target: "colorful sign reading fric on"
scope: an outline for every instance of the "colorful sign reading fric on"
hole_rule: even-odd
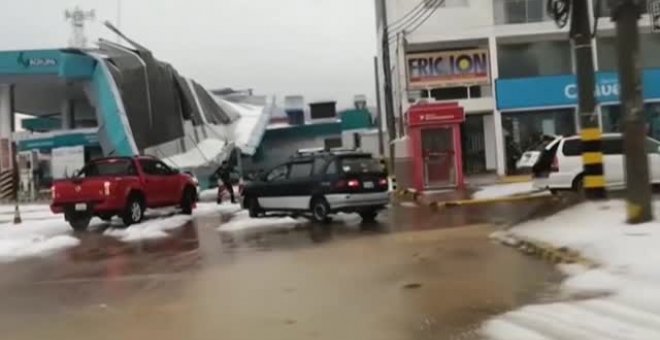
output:
[[[489,54],[487,49],[474,49],[470,50],[409,54],[406,56],[407,62],[408,84],[409,89],[419,89],[455,86],[484,85],[490,84]]]

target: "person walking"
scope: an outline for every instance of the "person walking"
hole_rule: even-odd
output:
[[[223,161],[220,167],[216,170],[215,174],[222,182],[225,189],[230,193],[231,203],[236,203],[233,187],[231,180],[231,175],[234,171],[233,166],[226,161]],[[221,193],[223,191],[219,191],[218,199],[218,203],[221,203],[222,196]],[[221,188],[218,189],[221,190]]]

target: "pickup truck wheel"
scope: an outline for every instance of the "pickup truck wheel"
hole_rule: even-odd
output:
[[[186,215],[191,215],[193,211],[193,209],[196,199],[196,193],[193,189],[189,188],[188,188],[184,190],[184,191],[182,199],[181,204],[182,213]]]
[[[136,224],[141,222],[144,216],[144,205],[140,197],[136,196],[131,196],[128,201],[123,214],[122,218],[124,225],[128,227],[133,224]]]
[[[70,225],[74,231],[79,232],[85,231],[88,227],[90,223],[91,219],[91,215],[85,214],[73,214],[69,216],[68,217],[68,221]]]

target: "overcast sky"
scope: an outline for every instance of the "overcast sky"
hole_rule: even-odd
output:
[[[307,101],[336,98],[342,107],[350,105],[354,94],[367,94],[371,106],[374,102],[373,57],[376,52],[376,42],[373,0],[121,0],[121,30],[130,37],[151,49],[157,58],[169,62],[183,74],[197,80],[208,88],[228,87],[241,88],[254,88],[258,94],[276,94],[281,105],[286,94],[303,94]],[[0,12],[0,47],[7,50],[61,47],[67,45],[70,34],[70,26],[64,19],[64,10],[79,5],[84,9],[96,9],[96,21],[87,26],[87,37],[92,44],[100,36],[115,39],[101,24],[105,20],[117,22],[117,0],[25,0],[12,2],[11,6],[4,6]]]

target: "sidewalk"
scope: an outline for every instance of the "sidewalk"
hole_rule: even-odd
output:
[[[20,203],[19,208],[20,214],[23,221],[38,221],[56,218],[61,220],[61,216],[56,215],[51,212],[48,204]],[[15,206],[12,204],[0,204],[0,224],[9,223],[13,222],[15,210]]]
[[[529,306],[507,313],[488,322],[483,326],[482,333],[486,338],[511,340],[522,339],[660,339],[660,222],[656,221],[638,226],[632,226],[625,223],[625,201],[614,200],[604,203],[583,203],[543,220],[531,221],[513,228],[499,238],[511,243],[518,239],[527,239],[549,244],[554,247],[578,251],[582,256],[600,265],[594,268],[587,268],[578,264],[558,266],[569,276],[561,285],[561,292],[565,301],[549,304]],[[660,202],[655,202],[656,216],[660,216]]]
[[[28,257],[45,257],[62,250],[77,246],[82,242],[72,230],[62,215],[53,214],[47,204],[28,204],[19,206],[21,210],[22,224],[13,225],[14,205],[0,205],[0,263],[11,262]],[[113,237],[124,242],[137,242],[168,237],[168,231],[182,227],[191,220],[197,217],[215,214],[230,215],[241,211],[240,206],[235,204],[224,204],[220,205],[213,203],[199,203],[192,216],[176,214],[176,210],[171,208],[156,209],[147,211],[147,218],[141,223],[125,228],[120,219],[116,218],[109,223],[93,218],[89,228],[90,232],[99,232],[106,236]]]
[[[533,187],[532,182],[528,181],[519,182],[516,181],[508,183],[487,184],[485,185],[468,187],[461,190],[450,189],[442,190],[431,190],[419,192],[412,190],[399,191],[399,197],[417,202],[418,203],[427,205],[432,203],[441,202],[461,202],[474,201],[475,203],[479,201],[495,201],[499,199],[518,198],[535,194],[540,194],[550,195],[547,192],[543,193]]]

